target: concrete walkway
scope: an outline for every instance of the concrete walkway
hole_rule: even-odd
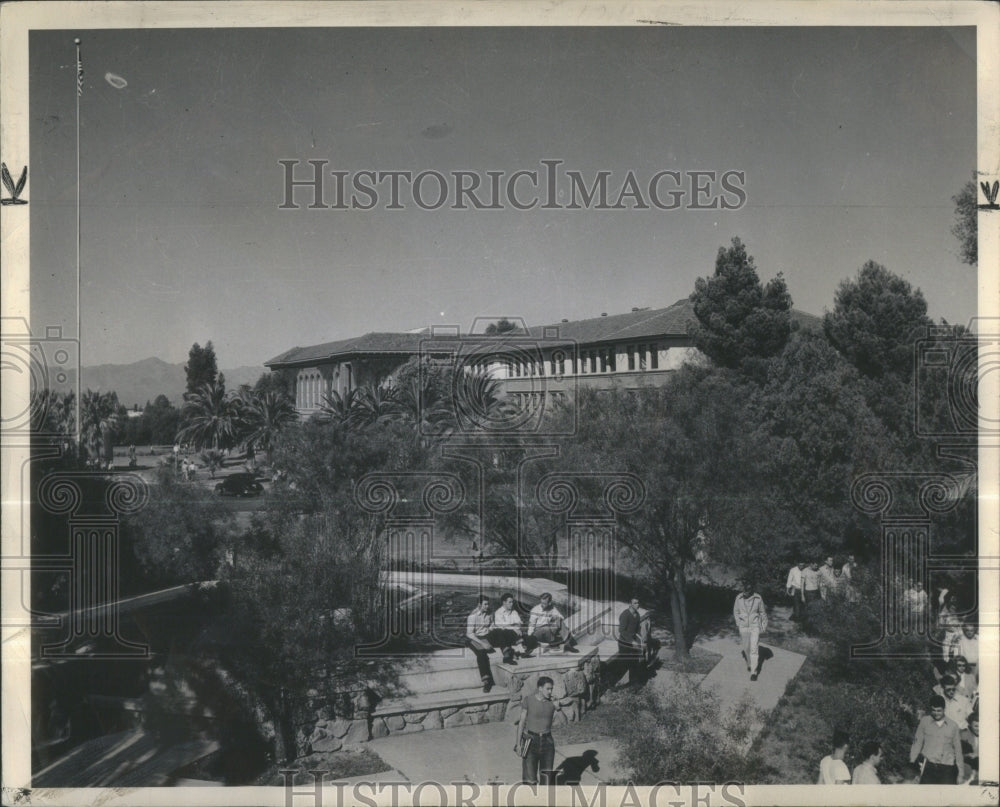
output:
[[[782,696],[788,683],[792,680],[805,660],[805,656],[770,646],[765,641],[760,644],[761,668],[757,682],[750,681],[740,645],[736,639],[715,639],[698,645],[705,649],[723,656],[721,660],[702,681],[701,686],[712,689],[716,692],[724,706],[734,704],[748,692],[756,707],[766,712],[773,710]]]
[[[521,781],[521,760],[513,751],[515,732],[514,725],[504,722],[482,724],[427,733],[392,735],[369,742],[366,746],[396,770],[397,778],[393,780],[388,772],[381,774],[383,781],[399,781],[416,783],[430,781],[447,784],[469,781],[481,784],[513,784]],[[622,778],[626,775],[614,765],[616,753],[611,742],[606,739],[592,742],[567,745],[556,748],[555,766],[578,772],[580,785],[593,785],[615,778]],[[595,760],[599,770],[595,773],[591,767],[579,771],[589,760]],[[597,752],[585,757],[587,751]]]

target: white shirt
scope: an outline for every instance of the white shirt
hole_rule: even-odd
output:
[[[790,569],[786,585],[786,589],[792,589],[790,588],[801,589],[802,587],[802,570],[796,565]]]
[[[834,759],[831,754],[821,759],[820,768],[820,775],[817,784],[824,784],[831,785],[840,783],[845,784],[851,782],[851,774],[845,762],[841,759]]]
[[[945,716],[957,724],[960,730],[967,729],[967,717],[972,711],[972,707],[971,703],[967,697],[957,692],[953,698],[949,698],[945,697]]]
[[[852,784],[879,784],[881,783],[874,766],[866,761],[855,767]]]
[[[522,626],[522,620],[516,608],[512,608],[509,612],[505,607],[501,606],[494,614],[494,622],[497,627],[504,628],[515,628],[520,629]]]
[[[952,640],[951,646],[949,650],[949,659],[959,655],[963,656],[970,665],[978,665],[978,635],[974,636],[970,639],[962,633],[957,638]]]
[[[528,634],[532,635],[536,628],[546,627],[552,625],[560,625],[565,619],[554,604],[547,610],[543,609],[541,602],[533,607],[529,615],[529,623]]]

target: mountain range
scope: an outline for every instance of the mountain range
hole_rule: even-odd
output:
[[[160,394],[166,395],[173,404],[178,406],[183,403],[183,394],[186,389],[185,363],[172,364],[153,357],[128,364],[106,364],[83,367],[81,373],[81,390],[116,391],[120,403],[132,410],[137,405],[141,410],[148,401],[152,401]],[[264,366],[243,366],[219,371],[224,375],[227,390],[234,390],[242,384],[254,384],[262,374],[268,372]],[[74,374],[70,372],[69,387],[75,383]]]

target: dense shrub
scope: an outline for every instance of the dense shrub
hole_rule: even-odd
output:
[[[138,563],[145,588],[196,582],[215,579],[231,536],[233,517],[212,493],[203,487],[179,480],[171,467],[159,468],[156,484],[150,486],[149,500],[143,508],[122,521],[123,552],[128,550]]]
[[[760,759],[748,754],[752,726],[763,718],[747,698],[724,712],[718,698],[711,692],[697,686],[685,677],[678,677],[664,690],[645,689],[624,694],[609,717],[622,768],[628,770],[631,781],[644,783],[673,782],[707,782],[756,781],[761,773]]]

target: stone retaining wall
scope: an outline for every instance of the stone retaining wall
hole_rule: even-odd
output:
[[[565,657],[559,659],[559,665],[552,669],[532,669],[529,673],[506,668],[506,685],[510,695],[507,707],[507,720],[511,723],[518,722],[520,715],[522,698],[535,692],[538,678],[543,675],[553,679],[553,700],[558,701],[563,708],[555,714],[555,723],[575,722],[583,717],[587,711],[599,703],[601,691],[601,660],[595,652],[579,659],[576,665],[567,668]]]
[[[455,702],[432,707],[385,704],[372,707],[371,700],[365,692],[341,699],[337,716],[329,706],[318,707],[314,717],[299,727],[299,736],[309,752],[335,752],[345,747],[397,733],[412,733],[484,723],[506,721],[512,724],[520,719],[522,698],[534,692],[538,677],[544,675],[553,679],[553,698],[563,707],[555,716],[556,725],[578,721],[599,702],[602,689],[601,660],[595,651],[576,659],[564,656],[553,659],[551,668],[538,667],[523,671],[504,665],[496,666],[507,692],[495,691],[493,699],[484,694],[464,703]]]

